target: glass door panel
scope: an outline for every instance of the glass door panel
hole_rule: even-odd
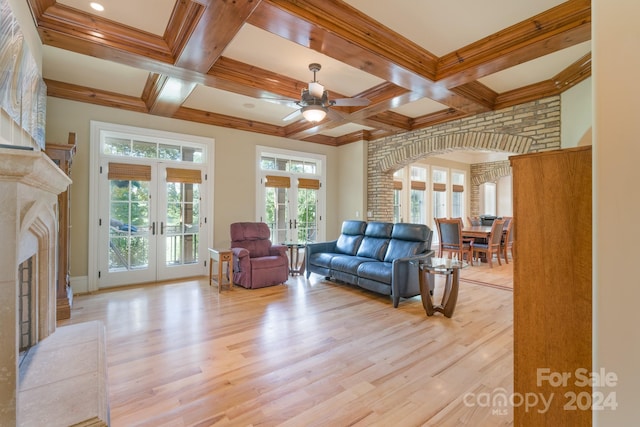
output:
[[[150,181],[110,179],[105,174],[101,178],[101,188],[107,188],[107,199],[103,209],[108,211],[108,227],[101,228],[101,250],[99,251],[100,287],[106,287],[202,275],[204,271],[204,263],[206,248],[200,246],[202,226],[201,203],[201,192],[203,184],[184,182],[168,182],[162,177],[166,177],[166,166],[160,163],[152,165]],[[201,175],[202,171],[191,169],[197,172]],[[106,162],[104,169],[110,167]]]
[[[265,221],[271,231],[271,239],[274,244],[291,241],[292,237],[291,233],[292,225],[291,216],[289,212],[289,188],[279,187],[265,187]]]
[[[158,278],[164,280],[179,277],[195,276],[201,273],[207,247],[200,246],[201,216],[201,191],[202,184],[195,182],[165,182],[158,184],[163,187],[160,203],[165,209],[159,211],[158,217],[160,221],[159,253],[163,256],[158,262]],[[178,171],[179,180],[183,181],[185,176],[198,177],[202,176],[202,172],[197,169],[177,169],[173,168],[172,171]],[[167,176],[166,167],[160,164],[160,176]],[[175,178],[166,178],[171,180]]]
[[[102,240],[106,251],[100,253],[107,253],[105,279],[109,285],[115,285],[139,281],[146,281],[153,280],[155,276],[155,252],[152,246],[154,237],[152,234],[150,181],[133,180],[108,180],[108,220],[105,229],[107,236]]]
[[[317,194],[317,190],[313,189],[298,189],[297,200],[297,218],[294,225],[295,231],[296,243],[305,243],[317,241],[318,228],[317,211],[318,201]]]

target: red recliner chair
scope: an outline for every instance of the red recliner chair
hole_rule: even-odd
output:
[[[233,268],[233,282],[246,288],[260,288],[284,283],[289,277],[289,264],[287,254],[287,247],[283,245],[272,245],[270,239],[270,231],[266,223],[240,222],[231,224],[230,228],[231,242],[231,249],[234,255]]]

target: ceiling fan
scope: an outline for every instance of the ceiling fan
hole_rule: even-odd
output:
[[[331,106],[366,106],[371,102],[367,99],[363,98],[351,98],[329,99],[328,91],[316,80],[316,73],[321,70],[321,65],[317,63],[310,63],[309,70],[313,72],[313,81],[310,82],[308,88],[302,90],[300,101],[287,101],[287,103],[299,106],[300,108],[283,118],[284,121],[289,121],[301,114],[307,121],[314,122],[320,122],[329,114],[337,118],[341,118],[340,113],[330,109]]]

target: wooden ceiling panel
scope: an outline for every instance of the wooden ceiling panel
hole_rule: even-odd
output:
[[[391,134],[420,128],[560,93],[591,75],[590,54],[581,58],[560,72],[546,77],[539,82],[499,94],[482,83],[478,79],[589,40],[591,32],[591,8],[589,0],[569,0],[557,6],[441,57],[436,56],[413,41],[399,35],[343,1],[337,0],[238,0],[231,2],[220,0],[177,0],[164,35],[159,36],[48,0],[24,0],[29,4],[43,44],[145,70],[150,76],[139,98],[71,83],[47,80],[48,92],[50,96],[243,130],[337,146],[363,139],[372,139]],[[368,106],[336,108],[323,123],[311,124],[302,120],[280,126],[184,107],[187,98],[197,85],[205,85],[234,94],[258,98],[298,100],[308,82],[263,68],[257,63],[238,61],[224,56],[225,49],[246,25],[251,25],[276,35],[317,55],[328,57],[386,81],[355,95],[372,101]],[[408,117],[391,110],[426,97],[446,107],[435,113],[426,112],[420,117]],[[336,134],[339,127],[348,123],[357,124],[368,128],[336,137],[320,134],[326,132]],[[346,97],[328,87],[332,99]]]

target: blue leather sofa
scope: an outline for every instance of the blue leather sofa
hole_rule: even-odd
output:
[[[343,222],[340,238],[332,241],[308,244],[306,248],[305,264],[307,279],[312,272],[321,275],[328,279],[347,283],[382,294],[392,296],[393,306],[397,307],[401,298],[409,298],[420,294],[419,285],[419,259],[433,256],[434,252],[430,249],[433,232],[429,227],[423,224],[372,222],[350,220]]]

